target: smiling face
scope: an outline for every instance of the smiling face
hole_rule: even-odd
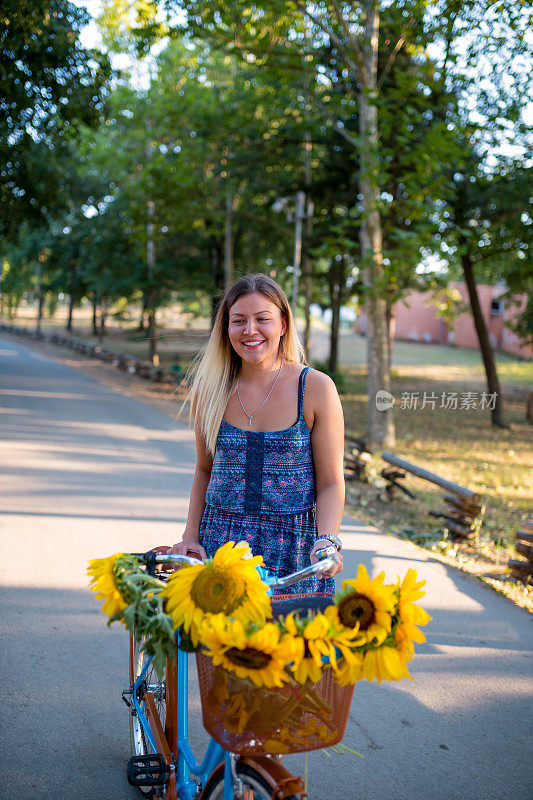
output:
[[[255,292],[241,297],[229,308],[229,316],[228,333],[231,344],[237,354],[246,362],[252,364],[263,362],[276,362],[278,356],[280,339],[286,329],[286,323],[278,306],[260,293]]]

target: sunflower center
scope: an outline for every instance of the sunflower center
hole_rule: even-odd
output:
[[[370,598],[364,595],[354,592],[342,599],[338,606],[338,612],[340,620],[345,626],[353,628],[358,622],[360,630],[366,630],[374,620],[375,608]]]
[[[207,613],[222,613],[229,614],[242,604],[246,596],[246,589],[244,580],[238,575],[234,575],[230,569],[226,567],[209,565],[199,572],[191,588],[191,597],[195,605]]]
[[[226,655],[229,660],[236,665],[251,669],[261,670],[268,665],[273,658],[269,653],[250,647],[246,647],[243,650],[233,647],[226,650]]]

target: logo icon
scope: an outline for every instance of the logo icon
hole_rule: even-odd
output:
[[[377,390],[375,400],[376,407],[378,411],[385,411],[393,407],[395,402],[395,399],[393,395],[385,390]]]

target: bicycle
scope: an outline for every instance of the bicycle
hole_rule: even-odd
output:
[[[302,778],[292,775],[281,763],[280,756],[256,755],[248,748],[244,755],[231,751],[211,736],[203,761],[198,763],[190,746],[188,732],[188,665],[189,653],[177,648],[175,661],[167,660],[165,673],[160,679],[153,668],[152,659],[143,652],[141,643],[130,633],[129,688],[121,695],[129,708],[132,755],[128,763],[127,776],[130,784],[138,787],[144,796],[172,800],[232,800],[243,797],[258,800],[303,800],[307,796]],[[322,609],[332,600],[329,594],[275,596],[276,591],[332,567],[334,548],[328,546],[317,553],[319,561],[283,578],[274,578],[263,570],[262,577],[269,583],[274,616],[294,610]],[[203,563],[189,556],[151,552],[136,555],[146,564],[147,571],[155,575],[156,565],[189,565]]]

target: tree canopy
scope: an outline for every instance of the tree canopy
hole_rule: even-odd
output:
[[[87,13],[62,0],[8,5],[0,27],[5,58],[0,68],[0,88],[4,88],[0,136],[4,164],[0,188],[4,266],[3,287],[15,300],[34,285],[37,264],[41,289],[50,301],[60,292],[70,295],[72,305],[87,296],[104,317],[115,300],[141,300],[155,327],[157,309],[176,299],[186,302],[220,295],[230,272],[268,271],[291,293],[297,197],[304,194],[303,263],[299,308],[307,314],[311,300],[333,310],[330,368],[334,370],[340,304],[356,299],[369,318],[369,397],[390,384],[390,325],[394,302],[412,289],[443,285],[461,272],[466,251],[474,280],[506,280],[510,296],[527,286],[531,257],[527,180],[531,146],[523,112],[527,90],[522,77],[528,45],[523,33],[527,11],[510,3],[403,0],[399,2],[308,3],[298,0],[261,0],[251,6],[242,0],[104,1],[100,23],[106,47],[129,56],[133,69],[111,73],[108,56],[82,47],[78,38]],[[378,442],[394,437],[393,420],[370,403],[369,434]],[[527,308],[517,325],[524,335],[529,331]]]
[[[47,213],[64,207],[61,179],[63,165],[70,155],[70,143],[81,126],[94,125],[99,119],[110,73],[109,58],[99,50],[86,50],[80,45],[79,32],[89,19],[87,12],[64,0],[28,0],[23,3],[5,0],[0,13],[0,46],[2,54],[0,65],[0,159],[3,167],[0,176],[0,232],[5,235],[13,233],[24,219],[35,225],[41,225]]]

